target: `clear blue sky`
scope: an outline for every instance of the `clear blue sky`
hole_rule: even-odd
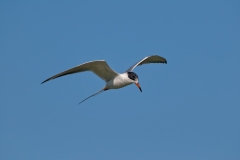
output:
[[[240,0],[221,0],[217,1],[209,0],[194,1],[188,0],[179,1],[175,0],[163,1],[152,0],[144,1],[131,0],[123,1],[93,1],[89,0],[61,1],[13,1],[1,0],[0,5],[0,114],[0,160],[72,160],[76,159],[93,160],[160,160],[214,160],[240,160],[240,62]],[[168,64],[151,64],[138,67],[134,70],[138,75],[143,92],[141,93],[134,84],[118,90],[112,90],[105,92],[78,105],[81,100],[101,89],[104,85],[103,81],[90,72],[66,76],[40,85],[42,81],[55,74],[85,62],[95,60],[106,60],[113,69],[118,72],[123,72],[134,63],[146,56],[155,54],[162,56],[168,60]]]

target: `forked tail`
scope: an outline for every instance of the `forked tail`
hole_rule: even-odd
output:
[[[86,98],[79,103],[80,104],[88,99],[97,95],[103,92],[104,91],[108,90],[104,88],[105,89],[103,89],[92,95]]]

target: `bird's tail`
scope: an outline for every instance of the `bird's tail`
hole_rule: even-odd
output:
[[[88,99],[97,95],[103,92],[104,91],[108,90],[104,88],[104,89],[101,90],[96,93],[95,93],[92,95],[86,98],[79,103],[80,104]]]

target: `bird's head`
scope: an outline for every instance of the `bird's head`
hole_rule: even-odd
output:
[[[142,90],[138,81],[138,75],[136,73],[132,72],[127,72],[128,76],[129,79],[132,80],[132,83],[135,83],[137,87],[138,87],[141,92],[142,92]]]

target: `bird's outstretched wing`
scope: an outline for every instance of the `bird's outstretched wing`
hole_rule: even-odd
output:
[[[130,72],[136,67],[143,64],[154,63],[167,63],[167,60],[166,59],[162,57],[157,55],[152,55],[154,56],[149,56],[144,58],[132,66],[127,70],[126,71],[126,72]]]
[[[91,71],[101,78],[102,79],[107,82],[108,81],[112,79],[116,76],[118,75],[118,73],[111,69],[106,62],[107,61],[101,60],[97,60],[99,61],[92,61],[81,64],[75,67],[60,73],[53,76],[49,78],[42,82],[43,83],[44,83],[50,80],[63,76],[70,74],[76,73],[80,72]]]

